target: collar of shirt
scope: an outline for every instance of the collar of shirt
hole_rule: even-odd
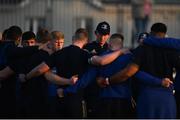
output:
[[[99,42],[97,40],[94,42],[102,48],[107,48],[108,47],[108,43],[107,42],[102,46],[100,46]]]

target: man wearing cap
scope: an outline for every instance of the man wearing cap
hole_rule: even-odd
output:
[[[89,43],[83,48],[89,51],[91,53],[98,55],[103,52],[107,50],[108,46],[107,42],[106,42],[108,39],[110,35],[110,25],[106,22],[105,21],[100,23],[99,23],[95,31],[96,39],[97,40],[90,43]]]
[[[105,20],[104,22],[100,22],[97,26],[95,32],[96,37],[96,41],[92,41],[92,42],[87,44],[87,45],[83,48],[87,50],[94,55],[99,55],[104,52],[108,49],[108,45],[107,41],[110,35],[110,26]],[[85,90],[85,97],[87,104],[87,116],[90,117],[95,117],[95,115],[97,114],[95,111],[96,108],[95,107],[96,103],[97,105],[98,88],[97,84],[96,83],[94,79],[94,82],[88,86]]]

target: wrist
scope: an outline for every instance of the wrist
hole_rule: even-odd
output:
[[[27,82],[28,78],[28,75],[27,77],[26,73],[24,78]]]
[[[93,62],[92,58],[93,59],[92,57],[88,59],[88,63],[91,64],[92,64],[92,60]]]
[[[106,84],[109,85],[109,79],[111,78],[107,77],[104,79],[106,80]]]

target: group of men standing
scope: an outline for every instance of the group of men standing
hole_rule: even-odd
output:
[[[165,24],[161,23],[156,23],[152,25],[151,30],[146,39],[140,40],[141,42],[137,48],[130,50],[123,48],[123,42],[124,38],[122,34],[116,33],[110,35],[110,25],[105,21],[98,24],[95,31],[96,41],[88,42],[88,33],[86,29],[80,28],[76,30],[72,37],[72,44],[63,48],[64,36],[62,32],[54,31],[50,33],[45,29],[40,30],[36,35],[31,31],[22,33],[21,29],[17,26],[13,26],[4,31],[3,36],[3,40],[0,44],[0,65],[1,69],[0,74],[0,95],[2,96],[0,100],[0,106],[1,118],[176,118],[180,108],[179,104],[180,96],[178,71],[180,66],[178,47],[180,43],[177,39],[169,38],[165,38],[167,28]],[[175,81],[173,77],[174,70],[177,72]],[[176,100],[173,92],[175,90]],[[107,41],[109,38],[109,44]]]

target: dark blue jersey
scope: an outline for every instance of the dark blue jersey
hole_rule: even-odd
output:
[[[144,43],[150,45],[159,47],[164,48],[171,49],[175,49],[179,51],[180,49],[180,39],[170,38],[156,38],[151,36],[151,37],[148,38],[144,40]],[[180,69],[175,66],[176,68],[176,73],[177,71],[176,75],[174,85],[176,91],[180,92]]]
[[[145,84],[142,82],[140,83],[141,87],[140,93],[137,100],[137,112],[138,118],[175,118],[176,116],[176,110],[175,101],[171,87],[167,88],[165,88],[161,86],[153,86],[149,84]],[[150,46],[148,45],[142,45],[136,49],[136,51],[134,55],[135,56],[132,62],[138,65],[140,69],[141,70],[149,73],[160,78],[164,78],[166,77],[172,79],[173,67],[176,66],[180,67],[180,61],[177,52],[173,50]]]
[[[84,48],[85,49],[90,53],[97,55],[99,55],[107,51],[108,49],[108,45],[106,42],[102,47],[97,41],[93,41],[93,42],[87,44]]]
[[[118,84],[112,85],[110,85],[104,88],[101,88],[100,91],[100,97],[112,97],[125,98],[129,98],[131,97],[130,80],[128,80],[126,81]],[[127,54],[125,55],[121,55],[123,56],[119,57],[114,61],[110,64],[103,66],[99,69],[99,73],[98,76],[101,76],[105,78],[105,77],[109,77],[118,72],[122,69],[130,62],[131,58],[131,54]]]
[[[180,39],[170,38],[158,38],[151,36],[147,38],[142,42],[145,44],[146,44],[159,47],[166,48],[171,48],[175,49],[180,50]]]
[[[100,44],[97,40],[95,41],[93,41],[87,44],[84,48],[85,49],[92,55],[99,55],[107,51],[108,49],[108,45],[106,42],[102,47]],[[98,95],[99,91],[99,88],[97,84],[95,79],[93,80],[92,81],[85,89],[84,92],[85,93],[84,96],[86,100],[86,98],[89,99],[90,97],[94,99],[94,98],[96,99],[99,94]]]
[[[98,68],[94,67],[90,67],[83,75],[77,82],[75,85],[67,87],[68,88],[64,89],[64,94],[69,93],[75,93],[79,90],[85,88],[95,80],[98,73]]]

